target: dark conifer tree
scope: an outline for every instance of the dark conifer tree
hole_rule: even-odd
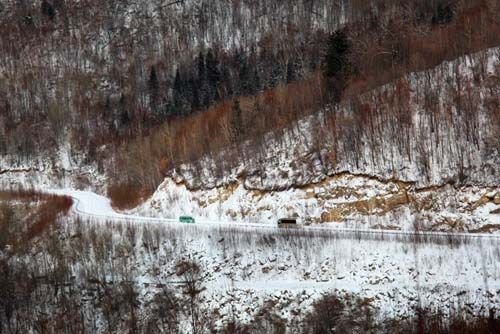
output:
[[[221,63],[221,78],[222,82],[221,85],[223,88],[222,96],[232,96],[234,91],[231,72],[229,67],[224,64],[225,63]]]
[[[340,30],[331,35],[328,41],[327,52],[325,58],[325,75],[328,77],[335,77],[339,75],[348,71],[349,63],[348,57],[348,53],[350,48],[350,44],[347,35],[344,31]]]
[[[180,73],[179,69],[177,69],[174,81],[173,88],[173,100],[172,109],[170,113],[174,116],[182,116],[184,113],[184,101],[185,87],[185,83]]]
[[[126,99],[124,95],[125,94],[121,94],[119,102],[120,114],[120,127],[125,127],[129,124],[130,120],[130,117],[126,103]]]
[[[273,56],[271,60],[269,76],[269,81],[268,79],[269,85],[270,87],[274,87],[276,86],[282,81],[283,75],[282,67],[277,58]]]
[[[232,106],[231,111],[230,125],[231,129],[231,139],[233,143],[238,143],[241,139],[243,135],[243,123],[242,112],[239,101],[238,99],[235,99]]]
[[[53,20],[56,14],[55,9],[53,4],[46,0],[43,0],[41,4],[41,13],[46,16],[50,19]]]
[[[297,76],[295,62],[294,64],[293,60],[289,60],[287,64],[286,82],[289,83],[294,81],[297,80]]]
[[[201,82],[202,81],[206,79],[206,71],[205,58],[203,53],[201,52],[200,51],[198,58],[198,78]]]
[[[219,67],[219,63],[217,58],[213,51],[209,50],[206,57],[206,69],[207,83],[209,91],[210,101],[218,101],[221,96],[220,89],[220,85],[222,76]]]
[[[440,2],[437,7],[435,14],[433,15],[432,22],[434,24],[446,24],[452,21],[454,13],[452,8],[451,5],[441,2]]]
[[[155,66],[152,66],[150,72],[148,83],[149,97],[150,107],[153,113],[158,113],[159,109],[159,83],[157,75]]]
[[[350,49],[350,42],[346,33],[344,30],[338,30],[330,36],[328,41],[327,50],[324,61],[324,74],[329,80],[332,90],[332,99],[337,102],[339,101],[344,90],[351,71],[351,65],[349,57]]]
[[[261,84],[261,79],[258,68],[256,65],[255,68],[253,76],[253,80],[254,84],[253,86],[254,92],[256,92],[260,91],[262,87]]]
[[[182,89],[182,82],[180,72],[178,68],[176,71],[176,75],[175,75],[173,87],[174,95],[175,96],[180,94]]]
[[[201,104],[199,90],[200,92],[200,89],[196,81],[191,79],[190,84],[192,92],[191,105],[191,112],[196,111],[201,109]]]
[[[241,52],[236,54],[235,58],[236,62],[236,65],[238,69],[238,90],[240,94],[245,95],[249,95],[255,93],[255,79],[254,75],[255,71],[251,69],[248,59],[243,52]]]

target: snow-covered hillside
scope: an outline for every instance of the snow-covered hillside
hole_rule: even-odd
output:
[[[85,155],[72,153],[70,147],[62,147],[51,157],[46,155],[29,161],[13,156],[0,156],[0,188],[4,189],[27,188],[45,189],[58,188],[87,189],[104,192],[106,188],[106,182],[107,178],[95,163],[90,163],[85,159]]]
[[[270,312],[291,323],[298,321],[310,310],[311,304],[325,293],[356,294],[371,301],[373,307],[380,310],[383,317],[398,318],[410,315],[417,306],[451,310],[455,307],[466,307],[467,311],[476,314],[490,307],[500,307],[500,270],[497,238],[473,240],[435,236],[418,242],[411,236],[369,236],[324,232],[306,232],[298,230],[255,230],[222,227],[218,228],[190,225],[133,224],[92,222],[84,222],[84,225],[69,224],[65,227],[67,235],[85,234],[85,229],[94,230],[102,239],[111,238],[109,255],[112,260],[103,269],[111,274],[115,265],[125,256],[129,275],[135,276],[140,292],[140,299],[145,301],[162,289],[162,285],[181,280],[177,263],[181,261],[193,261],[201,267],[203,280],[199,284],[205,288],[200,302],[219,317],[217,322],[220,326],[235,317],[238,322],[247,323],[252,321],[264,305],[272,303]],[[79,273],[76,280],[83,280],[92,273]],[[127,245],[128,253],[124,254],[120,245]],[[78,244],[79,238],[67,242]],[[119,233],[123,228],[129,232]],[[84,261],[93,261],[91,257]]]
[[[279,217],[296,216],[303,222],[367,223],[370,227],[411,228],[416,227],[437,230],[494,231],[500,227],[500,155],[497,128],[489,123],[498,111],[487,106],[499,88],[492,85],[500,73],[499,49],[495,48],[445,63],[432,70],[412,74],[395,84],[386,85],[378,90],[361,96],[357,103],[371,107],[374,124],[368,124],[358,134],[358,147],[352,147],[352,139],[349,129],[336,128],[337,137],[333,137],[326,124],[332,119],[348,118],[353,108],[352,103],[305,119],[283,133],[267,135],[265,151],[253,151],[249,142],[240,152],[242,162],[229,173],[221,174],[217,163],[235,153],[228,150],[215,159],[207,158],[195,165],[183,165],[164,181],[153,196],[139,211],[172,217],[184,214],[191,214],[212,219],[247,220],[273,222]],[[478,109],[471,120],[469,112],[456,102],[457,96],[453,91],[458,89],[460,94],[475,96]],[[394,99],[401,99],[401,93],[410,118],[410,123],[399,123],[402,111],[392,116],[391,109],[401,107]],[[428,90],[435,91],[436,100],[429,102],[427,95]],[[470,122],[470,132],[464,133],[462,125]],[[475,77],[478,72],[483,76],[482,81]],[[481,85],[472,85],[479,80]]]

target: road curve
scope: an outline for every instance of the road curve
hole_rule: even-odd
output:
[[[178,219],[174,218],[164,218],[141,216],[118,212],[113,209],[109,198],[89,191],[83,191],[68,189],[51,189],[45,191],[53,194],[70,196],[74,202],[72,210],[75,214],[83,217],[96,219],[106,221],[121,221],[143,223],[172,224],[179,224]],[[500,234],[468,233],[460,233],[412,231],[390,230],[341,228],[330,225],[301,226],[301,230],[314,231],[326,231],[344,233],[359,235],[389,235],[415,237],[444,237],[442,238],[458,237],[466,239],[475,239],[480,238],[500,240]],[[226,222],[201,219],[196,219],[196,226],[205,226],[260,229],[278,229],[277,225],[265,223],[250,223],[226,221]]]

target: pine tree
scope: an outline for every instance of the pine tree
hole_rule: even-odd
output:
[[[231,139],[232,142],[235,143],[239,142],[243,135],[243,130],[242,111],[238,99],[235,99],[232,106],[231,111],[230,123]]]
[[[192,86],[192,92],[191,107],[191,111],[195,111],[200,110],[201,106],[199,90],[200,90],[195,80],[191,80],[190,83],[191,88]]]
[[[206,57],[206,63],[207,79],[211,84],[215,86],[216,85],[220,82],[221,78],[221,73],[219,69],[219,62],[216,56],[213,52],[212,50],[209,50]]]
[[[222,91],[223,96],[232,96],[234,92],[234,90],[231,72],[229,67],[222,63],[221,66],[221,87],[223,87],[223,93]]]
[[[156,66],[152,66],[151,69],[149,78],[148,83],[150,106],[151,110],[155,113],[158,113],[159,107],[159,83],[155,67]]]
[[[176,74],[174,80],[173,88],[174,92],[174,96],[180,94],[182,87],[182,82],[180,73],[179,69],[177,69]]]
[[[221,72],[219,68],[219,64],[218,60],[212,50],[209,50],[207,54],[205,63],[206,65],[206,73],[208,89],[209,90],[210,102],[217,101],[221,98],[220,90],[220,85],[222,78]]]
[[[258,68],[256,65],[255,68],[253,76],[253,80],[254,84],[253,85],[254,92],[256,92],[260,91],[262,87],[261,84],[261,80]]]
[[[120,127],[125,127],[129,124],[130,120],[130,118],[126,103],[126,100],[124,94],[121,94],[120,101],[119,99],[120,117]]]
[[[256,92],[256,80],[255,76],[256,72],[252,70],[247,57],[241,52],[237,54],[235,58],[238,69],[238,90],[240,94],[244,95],[248,95],[252,94]]]
[[[331,35],[328,41],[327,52],[325,58],[325,75],[330,78],[339,76],[348,72],[349,68],[349,63],[348,56],[350,45],[347,35],[343,30],[340,30]]]
[[[206,78],[206,71],[205,58],[202,52],[200,52],[198,58],[198,78],[200,81],[204,81]]]
[[[197,63],[198,71],[198,75],[196,84],[198,87],[198,92],[199,100],[202,106],[207,108],[211,102],[211,94],[209,85],[207,81],[207,70],[205,58],[204,54],[200,51],[198,58],[198,65]]]
[[[279,61],[274,57],[273,56],[272,60],[269,79],[269,84],[272,88],[276,86],[282,81],[283,75],[282,67]]]
[[[330,36],[328,41],[327,50],[324,61],[324,74],[329,80],[332,90],[332,98],[335,102],[339,102],[346,85],[348,79],[351,72],[351,64],[349,58],[350,48],[351,46],[347,35],[344,30],[339,30]]]
[[[173,102],[172,106],[171,111],[172,116],[182,116],[184,113],[184,102],[185,84],[183,79],[180,73],[179,69],[177,69],[174,81],[173,88]]]
[[[41,4],[41,12],[42,14],[47,16],[50,20],[54,19],[56,12],[55,14],[55,9],[53,5],[46,0],[43,0]]]
[[[289,83],[297,80],[296,66],[292,60],[289,60],[287,64],[286,82]]]
[[[436,12],[433,17],[432,19],[432,23],[435,24],[446,24],[452,21],[454,13],[452,8],[449,4],[439,3],[437,7]]]
[[[156,71],[155,66],[152,66],[151,68],[149,80],[148,85],[150,90],[153,91],[157,91],[159,87],[157,75]]]

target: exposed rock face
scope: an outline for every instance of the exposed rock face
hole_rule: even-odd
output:
[[[140,210],[176,217],[186,212],[215,220],[245,221],[274,223],[278,217],[297,216],[301,223],[335,223],[346,227],[362,225],[368,227],[391,229],[417,229],[440,231],[492,231],[500,229],[500,216],[497,212],[500,206],[494,202],[500,187],[488,187],[472,186],[456,187],[448,184],[432,187],[418,188],[411,184],[393,180],[389,181],[378,180],[372,177],[344,174],[329,177],[319,183],[283,191],[269,191],[246,189],[244,184],[233,183],[208,190],[189,190],[184,184],[177,184],[170,179],[165,180],[156,193]]]
[[[500,205],[500,192],[497,192],[493,199],[494,204],[499,205]]]

